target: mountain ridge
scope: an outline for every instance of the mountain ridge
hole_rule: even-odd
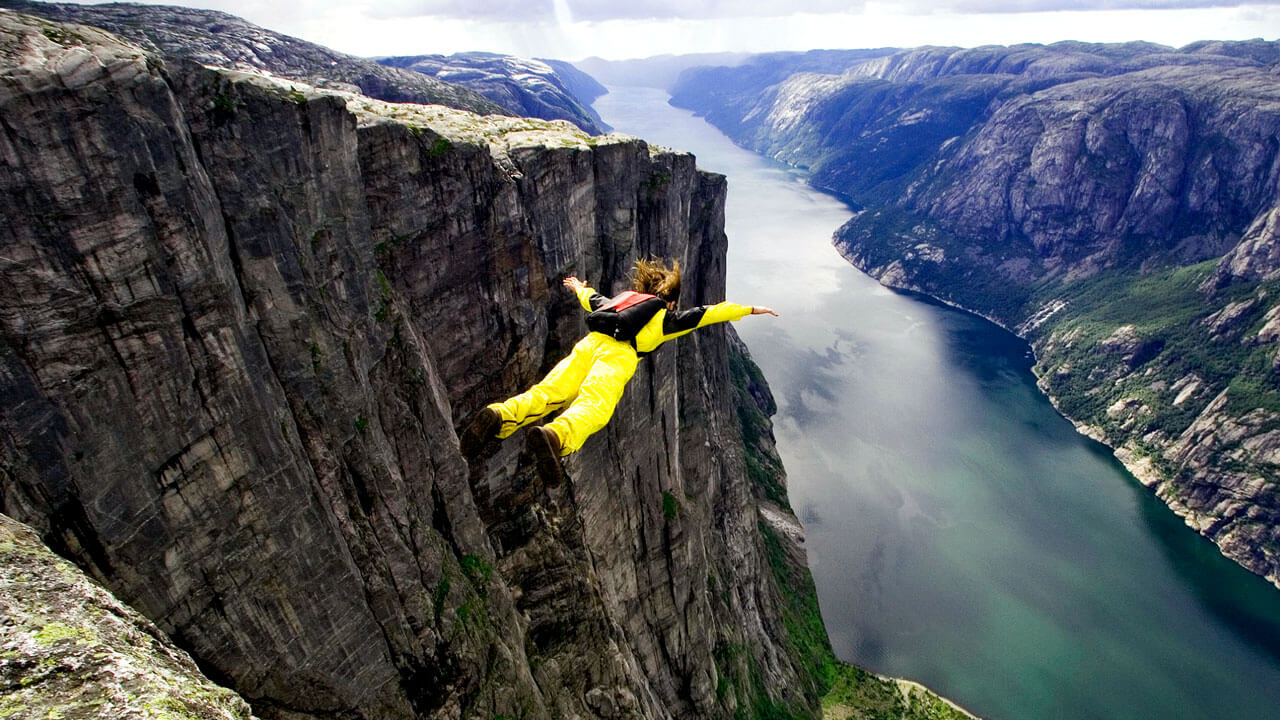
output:
[[[915,49],[855,62],[838,73],[790,72],[789,59],[764,56],[737,68],[690,70],[672,90],[674,104],[695,110],[747,148],[811,171],[811,183],[836,192],[855,205],[855,217],[837,232],[836,243],[846,258],[887,285],[918,291],[995,320],[1032,343],[1040,386],[1082,431],[1109,444],[1135,475],[1228,556],[1280,586],[1280,407],[1272,324],[1276,300],[1275,209],[1280,196],[1275,136],[1280,132],[1280,42],[1204,42],[1177,49],[1142,43]]]
[[[604,87],[592,87],[593,80],[587,75],[574,76],[574,84],[562,79],[562,75],[569,75],[576,71],[571,65],[545,61],[525,59],[491,53],[472,52],[449,55],[420,55],[383,57],[376,61],[382,65],[410,70],[435,78],[466,85],[518,115],[546,119],[566,119],[590,134],[602,134],[610,129],[590,106],[591,92],[603,93]]]
[[[556,74],[542,62],[489,54],[462,54],[447,58],[439,55],[423,72],[346,54],[263,28],[228,13],[177,6],[118,3],[95,5],[37,2],[33,0],[2,0],[0,7],[66,22],[77,22],[106,29],[159,54],[232,69],[266,71],[313,86],[358,93],[386,101],[444,105],[479,113],[569,120],[589,133],[600,134],[606,130],[588,108],[582,107]],[[461,82],[448,82],[435,76],[452,72]],[[529,66],[543,66],[540,71],[529,73]]]

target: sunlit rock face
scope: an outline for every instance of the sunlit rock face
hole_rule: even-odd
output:
[[[212,69],[155,54],[96,29],[3,12],[0,16],[0,112],[4,118],[0,180],[0,509],[23,522],[145,616],[265,718],[721,718],[763,704],[816,714],[815,682],[801,667],[780,613],[781,596],[760,534],[780,509],[761,515],[747,477],[729,377],[727,328],[701,330],[644,360],[611,424],[566,464],[571,482],[549,489],[527,470],[515,439],[470,468],[457,451],[454,427],[472,411],[539,378],[584,331],[581,313],[559,280],[574,273],[606,292],[621,289],[634,258],[653,254],[682,261],[685,304],[722,300],[725,276],[724,178],[697,171],[692,157],[619,136],[592,137],[566,123],[484,116],[437,106],[398,105],[254,73]]]
[[[236,694],[207,680],[187,654],[173,645],[151,622],[117,599],[73,565],[46,548],[30,528],[0,514],[0,608],[6,621],[0,625],[0,680],[6,689],[0,700],[0,715],[19,718],[72,717],[138,717],[159,713],[216,720],[253,720],[249,705]]]
[[[841,193],[859,209],[835,239],[845,257],[888,285],[922,291],[995,319],[1029,339],[1037,353],[1040,384],[1081,429],[1113,446],[1131,470],[1231,558],[1280,585],[1280,454],[1280,347],[1276,316],[1280,293],[1280,253],[1275,249],[1280,192],[1280,43],[1252,41],[1195,43],[1179,50],[1144,43],[917,49],[868,56],[802,55],[764,55],[739,67],[690,70],[673,89],[673,102],[703,114],[742,145],[812,171],[812,183]]]

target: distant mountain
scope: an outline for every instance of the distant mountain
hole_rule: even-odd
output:
[[[71,22],[103,28],[162,55],[187,58],[206,65],[246,70],[263,70],[318,87],[356,92],[386,101],[440,104],[477,113],[511,115],[516,113],[463,86],[403,70],[396,69],[261,28],[238,17],[221,12],[180,7],[119,3],[96,5],[0,0],[1,7],[62,22]]]
[[[551,67],[569,92],[585,107],[595,115],[591,106],[595,99],[608,93],[608,89],[593,77],[570,63],[565,61],[544,58],[540,60]]]
[[[549,62],[483,52],[467,52],[449,56],[429,55],[387,57],[377,59],[381,65],[414,71],[423,75],[467,87],[519,115],[544,119],[566,119],[591,134],[601,134],[609,129],[590,106],[594,91],[603,87],[565,62],[553,67]],[[561,78],[561,71],[575,73],[571,82]],[[586,97],[570,91],[570,84]]]
[[[752,56],[747,53],[701,53],[703,54],[662,55],[639,59],[612,61],[596,57],[574,62],[574,66],[605,85],[621,85],[666,88],[673,84],[682,71],[693,67],[737,65]]]
[[[1030,340],[1037,354],[1040,385],[1083,431],[1111,445],[1134,474],[1232,558],[1280,585],[1280,43],[1259,41],[1204,42],[1177,49],[1146,43],[913,49],[819,64],[806,55],[766,54],[735,67],[688,70],[674,86],[672,103],[696,111],[748,148],[811,171],[813,184],[838,192],[861,209],[838,233],[837,244],[855,264],[892,286],[918,290],[993,318]]]

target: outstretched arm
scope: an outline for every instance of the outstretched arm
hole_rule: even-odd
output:
[[[577,294],[580,303],[586,311],[590,312],[607,302],[607,298],[599,294],[582,280],[574,276],[569,276],[564,279],[562,284]]]
[[[723,302],[709,306],[701,306],[677,312],[668,312],[663,321],[663,341],[669,340],[705,326],[721,322],[738,320],[748,315],[768,314],[777,316],[776,311],[764,306],[745,306],[727,302]]]

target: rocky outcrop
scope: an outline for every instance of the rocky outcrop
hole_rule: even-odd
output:
[[[1280,180],[1280,84],[1277,80],[1278,43],[1252,41],[1241,43],[1202,42],[1178,50],[1144,43],[917,49],[852,60],[840,70],[814,70],[777,55],[737,67],[689,72],[673,90],[673,102],[703,113],[741,144],[812,171],[812,182],[846,196],[860,210],[836,235],[842,254],[887,285],[920,291],[995,319],[1032,342],[1041,384],[1061,410],[1090,434],[1113,446],[1129,467],[1232,558],[1280,585],[1280,494],[1270,436],[1280,425],[1280,353],[1274,328],[1280,266],[1275,240]]]
[[[536,380],[583,332],[582,316],[558,280],[574,273],[607,290],[618,288],[634,257],[651,254],[681,259],[690,304],[722,299],[725,272],[724,177],[698,172],[690,155],[652,149],[633,137],[591,137],[565,123],[481,116],[438,106],[397,105],[265,76],[164,59],[94,28],[61,24],[0,12],[0,154],[0,429],[0,510],[31,524],[48,543],[153,621],[218,681],[238,691],[262,718],[712,718],[754,712],[816,714],[816,689],[790,638],[732,403],[725,327],[703,330],[645,360],[611,423],[566,465],[572,481],[549,489],[529,473],[514,440],[471,468],[458,455],[453,427],[473,409]]]
[[[1210,292],[1222,290],[1237,282],[1257,283],[1280,279],[1280,204],[1266,212],[1261,213],[1245,231],[1241,240],[1218,262],[1212,275],[1201,288],[1202,292]]]
[[[547,119],[566,119],[590,134],[599,134],[609,129],[590,105],[593,80],[565,64],[559,64],[564,71],[573,73],[578,90],[588,95],[576,94],[561,77],[561,71],[547,62],[491,53],[469,52],[447,56],[439,55],[402,56],[382,58],[377,61],[385,66],[408,69],[440,80],[468,87],[518,115]],[[604,94],[601,86],[595,95]]]
[[[248,704],[236,694],[207,680],[188,655],[176,647],[151,623],[42,544],[32,529],[0,514],[0,609],[5,619],[0,626],[0,716],[17,720],[71,717],[111,718],[164,716],[224,720],[253,720]]]
[[[61,22],[78,23],[103,28],[157,54],[213,66],[247,71],[260,70],[313,86],[355,92],[388,101],[446,105],[479,113],[516,114],[514,109],[493,102],[471,88],[403,70],[386,67],[374,61],[348,55],[262,28],[235,16],[215,11],[182,7],[116,3],[93,5],[0,0],[1,7]]]

